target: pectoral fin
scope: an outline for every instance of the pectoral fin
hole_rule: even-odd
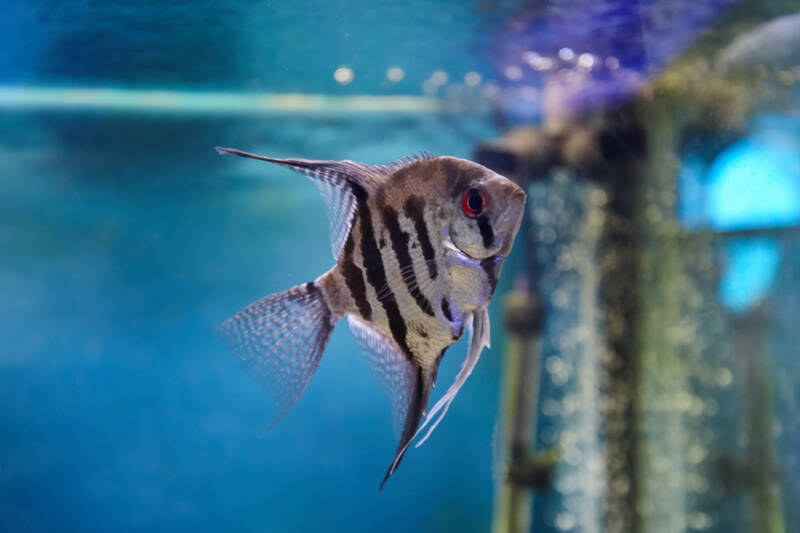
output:
[[[479,358],[483,348],[490,346],[490,322],[488,309],[484,308],[473,312],[468,323],[470,334],[470,343],[467,355],[453,383],[433,407],[427,415],[424,422],[417,431],[418,435],[430,424],[431,424],[424,436],[414,446],[418,447],[424,443],[443,418],[455,397],[473,370]]]

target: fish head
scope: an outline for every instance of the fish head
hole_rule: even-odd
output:
[[[469,165],[467,173],[462,168],[449,197],[449,201],[443,208],[447,222],[445,229],[447,243],[469,258],[480,260],[494,256],[505,255],[510,251],[514,238],[520,227],[525,205],[526,195],[522,188],[510,180],[478,164],[461,160],[461,167]]]

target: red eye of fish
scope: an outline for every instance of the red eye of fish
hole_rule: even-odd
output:
[[[467,216],[473,218],[482,214],[487,206],[487,200],[485,195],[479,189],[472,188],[467,191],[462,198],[462,209]]]

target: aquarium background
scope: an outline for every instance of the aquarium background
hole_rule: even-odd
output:
[[[506,359],[515,342],[504,326],[503,303],[510,291],[526,286],[542,300],[543,318],[535,364],[531,450],[553,459],[548,482],[527,493],[529,531],[800,531],[800,336],[800,113],[797,2],[458,2],[66,2],[6,0],[0,26],[0,325],[0,531],[256,530],[263,531],[500,531],[497,500],[506,475],[502,421]],[[312,280],[332,266],[323,201],[303,176],[262,163],[217,155],[217,144],[276,156],[385,162],[422,151],[471,158],[479,146],[526,126],[551,135],[567,115],[576,131],[621,113],[633,113],[646,125],[648,149],[634,158],[641,179],[637,226],[637,377],[626,397],[636,399],[635,472],[624,474],[626,458],[615,454],[614,406],[626,402],[604,384],[616,362],[608,346],[600,265],[609,257],[603,223],[611,216],[609,184],[571,164],[570,153],[528,181],[529,214],[491,306],[493,341],[432,439],[410,452],[380,494],[377,487],[395,449],[389,406],[345,324],[338,325],[309,389],[274,429],[268,396],[242,372],[213,332],[217,324],[260,296]],[[441,395],[459,367],[467,346],[463,340],[447,350],[434,396]],[[636,154],[635,137],[621,143]]]

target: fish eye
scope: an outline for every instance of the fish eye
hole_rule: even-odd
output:
[[[462,198],[462,209],[467,216],[473,218],[479,216],[485,211],[487,204],[487,199],[484,193],[474,187],[465,192]]]

